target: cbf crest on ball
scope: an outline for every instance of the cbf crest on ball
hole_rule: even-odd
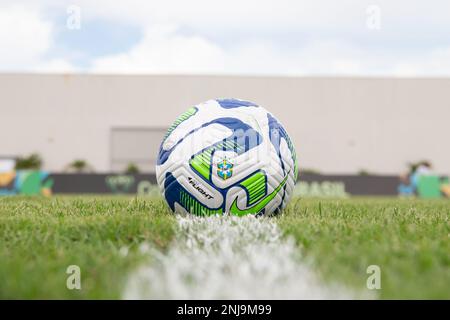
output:
[[[217,162],[217,173],[219,177],[225,180],[230,177],[231,177],[232,173],[233,164],[230,162],[232,161],[226,158],[223,158]]]
[[[208,101],[190,108],[178,117],[169,129],[161,143],[156,168],[157,180],[162,193],[173,212],[199,215],[269,215],[280,212],[290,200],[298,176],[298,167],[295,149],[285,129],[273,115],[263,108],[251,102],[237,99],[219,99]]]

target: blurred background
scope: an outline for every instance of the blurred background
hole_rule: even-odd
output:
[[[0,1],[0,193],[23,192],[23,181],[32,178],[21,176],[20,170],[38,170],[33,179],[40,192],[101,192],[113,189],[134,192],[139,189],[137,175],[147,175],[144,181],[152,185],[155,160],[161,139],[176,116],[194,104],[217,97],[233,97],[253,101],[265,107],[280,119],[289,132],[296,147],[304,182],[302,191],[314,194],[367,194],[411,194],[417,192],[413,174],[418,172],[436,175],[431,185],[443,195],[449,182],[444,178],[450,174],[450,152],[448,148],[450,109],[450,2],[441,0],[423,1],[332,1],[256,0],[219,2],[202,0],[184,1],[47,1]],[[88,183],[79,174],[102,177]]]

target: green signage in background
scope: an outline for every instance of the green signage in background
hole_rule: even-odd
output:
[[[420,176],[417,187],[417,191],[418,195],[422,198],[440,198],[441,196],[441,182],[440,177],[436,176],[432,176],[422,175],[424,176]]]

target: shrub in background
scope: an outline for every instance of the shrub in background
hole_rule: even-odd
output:
[[[36,153],[24,157],[20,157],[16,159],[15,170],[37,170],[41,169],[42,165],[42,159],[40,155]]]
[[[133,163],[129,163],[125,171],[126,174],[138,174],[140,172],[138,167],[137,165]]]
[[[76,159],[68,165],[66,171],[68,171],[78,173],[93,172],[93,170],[91,166],[89,165],[87,161],[80,159]]]

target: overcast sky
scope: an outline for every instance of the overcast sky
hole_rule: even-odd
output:
[[[118,1],[104,0],[91,0],[65,1],[59,0],[21,1],[0,0],[0,72],[76,72],[99,73],[142,73],[276,75],[423,76],[450,76],[450,0],[411,1],[403,0],[368,1],[364,0],[229,0],[225,1],[205,0]]]

